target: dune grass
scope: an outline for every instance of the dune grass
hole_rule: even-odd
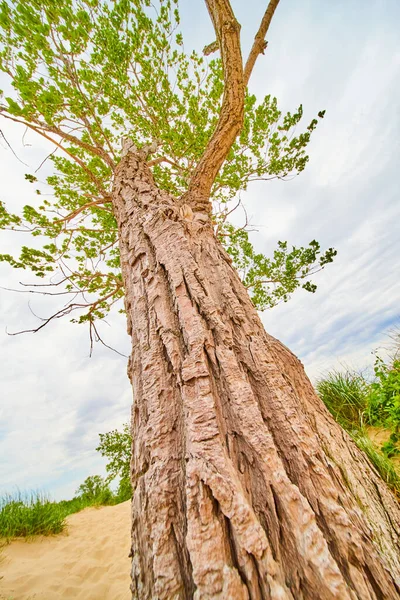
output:
[[[51,502],[46,496],[40,493],[23,494],[19,493],[12,495],[4,495],[0,500],[0,537],[8,539],[15,537],[30,537],[36,535],[48,535],[60,533],[65,528],[65,516],[59,506],[55,502]]]
[[[378,421],[375,416],[373,422],[370,416],[371,412],[370,407],[372,398],[376,402],[372,392],[376,392],[377,383],[369,384],[361,374],[347,370],[342,372],[332,371],[323,379],[319,380],[316,385],[317,393],[335,419],[351,436],[357,445],[367,456],[381,477],[400,499],[400,476],[387,453],[382,452],[385,448],[385,443],[380,450],[369,437],[365,425],[369,423],[379,427],[385,428],[388,424]]]
[[[67,516],[80,511],[84,508],[117,504],[127,498],[121,498],[109,491],[94,497],[76,497],[70,500],[55,502],[50,500],[46,495],[39,492],[8,494],[3,495],[0,499],[0,538],[7,540],[19,537],[32,537],[38,535],[52,535],[60,533],[65,529]]]
[[[360,374],[349,371],[340,372],[338,371],[331,371],[325,378],[318,381],[316,385],[317,392],[320,397],[337,422],[341,424],[343,428],[350,432],[354,430],[359,430],[362,426],[364,418],[364,414],[367,408],[368,384]]]
[[[367,456],[378,472],[380,476],[400,500],[400,477],[393,464],[390,458],[389,458],[379,451],[369,437],[365,433],[361,432],[352,436],[357,445]]]

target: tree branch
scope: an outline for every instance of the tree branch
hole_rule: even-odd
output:
[[[58,127],[49,125],[37,119],[32,118],[32,122],[28,122],[22,119],[17,119],[9,114],[6,106],[1,105],[0,110],[1,114],[6,118],[22,124],[40,133],[40,130],[52,133],[69,142],[86,150],[92,154],[96,155],[103,159],[110,167],[113,171],[115,168],[115,164],[111,158],[105,150],[87,143],[75,136],[69,133],[64,131]],[[47,138],[54,142],[51,138]]]
[[[247,87],[252,71],[259,54],[263,54],[267,44],[265,38],[275,11],[279,3],[279,0],[270,0],[270,1],[262,20],[258,31],[254,39],[253,45],[244,68],[244,85]]]
[[[42,321],[41,325],[33,329],[23,330],[13,333],[5,332],[10,336],[15,336],[27,333],[36,333],[39,331],[49,323],[55,319],[61,318],[76,310],[89,308],[89,313],[92,314],[99,304],[106,301],[117,293],[122,288],[122,284],[117,284],[116,288],[103,297],[92,302],[82,303],[71,303],[66,306],[47,318],[42,318],[34,315]],[[83,294],[83,291],[79,292]]]
[[[64,139],[70,140],[72,137],[73,141],[77,138],[63,132],[59,133],[58,130],[53,131],[53,128],[45,127],[39,124],[33,124],[22,119],[17,118],[8,114],[4,107],[0,106],[0,115],[7,119],[24,125],[37,133],[46,139],[51,142],[65,153],[73,160],[78,163],[81,167],[88,175],[92,181],[96,186],[101,194],[105,196],[109,195],[104,188],[99,180],[94,174],[86,165],[82,160],[70,152],[63,146],[47,134],[46,131],[52,131]],[[89,151],[96,154],[96,152],[94,148],[85,144],[79,143],[83,147],[88,146]]]
[[[183,172],[185,169],[175,162],[171,160],[167,157],[165,156],[161,156],[146,163],[149,167],[157,165],[163,162],[165,162],[169,164],[174,167],[177,171]]]
[[[101,199],[87,203],[79,207],[64,217],[55,221],[50,224],[59,224],[64,222],[68,222],[88,208],[95,206],[103,205],[111,201],[106,198]],[[109,213],[113,214],[112,210],[108,209],[103,206],[102,209]]]
[[[212,185],[219,170],[227,156],[232,144],[242,127],[244,114],[244,94],[243,69],[239,35],[240,27],[231,8],[229,0],[205,0],[215,31],[221,54],[225,87],[219,119],[215,130],[201,158],[196,167],[183,200],[196,210],[211,212],[209,197]]]

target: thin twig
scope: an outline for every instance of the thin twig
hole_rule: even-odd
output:
[[[10,149],[13,154],[17,159],[20,162],[25,166],[28,167],[30,166],[28,165],[19,158],[6,138],[2,130],[0,130],[0,134],[2,138],[3,138],[7,145]]]

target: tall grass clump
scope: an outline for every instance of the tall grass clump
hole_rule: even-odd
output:
[[[56,502],[51,502],[46,496],[40,493],[34,492],[30,494],[20,492],[14,495],[5,495],[0,498],[0,537],[4,538],[23,537],[29,537],[37,535],[48,535],[60,533],[65,527],[65,517]]]
[[[316,385],[317,392],[320,397],[337,422],[350,433],[354,430],[360,429],[363,425],[364,415],[367,408],[367,400],[369,387],[362,375],[347,370],[343,372],[335,371],[330,372],[325,378],[318,381]]]
[[[375,377],[373,381],[369,382],[359,373],[348,371],[341,372],[335,371],[330,372],[325,378],[318,381],[316,385],[317,393],[335,419],[350,435],[358,446],[367,456],[381,477],[400,500],[400,477],[390,457],[398,453],[397,443],[400,418],[400,377],[399,360],[394,360],[392,365],[386,365],[378,356],[374,366]],[[368,435],[366,425],[371,425],[392,430],[393,432],[388,441],[378,450]]]
[[[95,475],[87,478],[79,487],[74,498],[58,502],[51,501],[46,495],[37,492],[25,493],[7,494],[0,498],[0,538],[7,539],[21,537],[31,537],[37,535],[49,535],[61,533],[66,526],[65,517],[89,507],[95,507],[115,505],[130,498],[130,487],[121,491],[121,485],[115,494],[109,487],[107,483],[102,477]]]
[[[353,438],[357,445],[368,457],[378,472],[381,478],[383,479],[396,495],[400,501],[400,477],[395,468],[390,458],[378,451],[370,438],[366,435],[356,433]]]

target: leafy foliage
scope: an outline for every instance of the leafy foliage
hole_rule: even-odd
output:
[[[261,253],[256,253],[250,241],[248,232],[243,229],[236,229],[229,223],[223,228],[227,233],[226,248],[242,278],[244,284],[249,291],[254,305],[260,310],[271,308],[281,301],[287,302],[291,295],[299,286],[312,293],[316,291],[317,286],[308,280],[304,284],[302,281],[322,269],[327,264],[331,262],[337,253],[333,248],[329,248],[322,256],[319,243],[314,240],[310,242],[309,247],[293,247],[289,251],[287,242],[278,241],[278,247],[275,251],[272,258],[268,258]]]
[[[400,437],[399,433],[391,433],[389,440],[383,443],[381,449],[384,454],[389,458],[391,458],[400,454],[400,449],[397,443],[400,441]]]
[[[368,418],[371,423],[380,423],[398,432],[400,425],[400,360],[396,359],[390,364],[386,364],[381,357],[377,356],[374,365],[375,380],[371,385],[368,400]]]
[[[178,197],[185,192],[192,173],[217,123],[223,92],[222,66],[219,58],[207,58],[195,52],[185,53],[176,0],[159,0],[155,4],[145,0],[67,0],[58,6],[51,0],[14,0],[0,2],[0,69],[10,77],[11,91],[3,97],[0,110],[2,116],[27,126],[55,144],[56,153],[49,156],[56,170],[43,185],[33,173],[25,177],[35,188],[36,202],[25,206],[22,215],[13,214],[0,203],[0,228],[25,231],[44,240],[42,248],[24,246],[19,258],[3,253],[0,258],[15,268],[30,270],[39,278],[51,277],[51,286],[58,286],[71,296],[71,302],[52,318],[78,311],[77,322],[88,322],[96,335],[95,320],[104,318],[115,304],[119,306],[124,293],[120,269],[116,221],[113,215],[110,200],[114,170],[120,158],[120,139],[129,136],[138,146],[158,139],[160,148],[152,160],[154,177],[160,187]],[[330,249],[324,255],[314,240],[309,247],[287,250],[286,242],[280,242],[273,260],[256,254],[246,232],[229,225],[226,219],[237,196],[254,180],[292,177],[304,170],[308,159],[306,148],[324,110],[298,135],[296,129],[303,116],[302,105],[293,113],[281,114],[275,98],[267,95],[261,102],[248,92],[246,97],[244,126],[213,186],[212,194],[215,216],[222,242],[232,255],[234,265],[241,269],[244,261],[247,280],[256,307],[262,310],[290,297],[301,281],[332,260],[336,252]],[[308,281],[301,286],[312,293],[316,285]]]
[[[106,469],[109,474],[108,482],[115,478],[120,478],[117,495],[122,498],[127,499],[131,497],[132,491],[130,479],[130,460],[131,456],[132,440],[128,424],[123,424],[122,431],[114,430],[103,434],[99,434],[100,440],[100,444],[96,449],[104,457],[109,458]]]
[[[102,477],[97,475],[87,477],[83,483],[81,484],[76,492],[76,496],[81,498],[90,502],[97,500],[102,504],[107,504],[111,500],[113,495],[111,491],[108,486],[108,484]]]

